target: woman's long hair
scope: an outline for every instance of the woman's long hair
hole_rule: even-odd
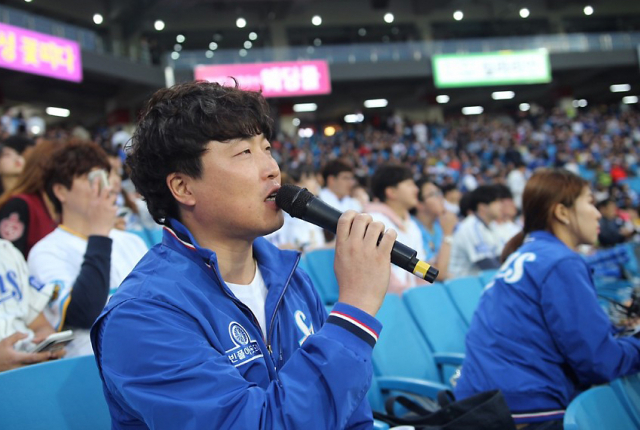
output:
[[[522,245],[526,235],[534,231],[543,230],[551,232],[554,208],[558,204],[562,204],[568,208],[572,206],[588,184],[586,180],[565,169],[552,168],[538,169],[527,182],[524,191],[522,199],[522,208],[524,220],[523,230],[508,241],[502,252],[501,258],[503,262]]]
[[[42,141],[41,143],[26,150],[24,154],[25,162],[23,170],[19,176],[15,186],[4,191],[0,198],[0,208],[2,208],[6,202],[14,196],[20,194],[33,194],[45,192],[45,176],[49,169],[49,165],[52,155],[61,144],[54,141]]]

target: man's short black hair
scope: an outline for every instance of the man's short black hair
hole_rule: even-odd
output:
[[[605,199],[598,201],[595,206],[596,206],[597,209],[601,211],[602,210],[608,205],[613,202],[614,202],[613,200],[609,198],[605,198]]]
[[[325,187],[327,184],[328,176],[337,177],[340,173],[345,172],[354,172],[354,169],[352,165],[345,161],[340,159],[336,159],[329,162],[322,168],[322,175]]]
[[[423,186],[427,184],[431,184],[435,185],[439,190],[440,188],[436,182],[432,179],[428,177],[422,177],[417,181],[416,182],[416,187],[417,185],[419,191],[418,194],[418,198],[419,202],[424,202],[424,197],[422,193],[422,190]]]
[[[371,179],[371,191],[373,196],[381,202],[386,202],[386,194],[385,192],[388,187],[393,187],[408,179],[413,179],[413,175],[410,169],[404,165],[390,164],[384,164],[377,168]]]
[[[194,178],[200,178],[202,174],[202,155],[210,141],[227,142],[234,139],[247,139],[262,133],[269,142],[273,137],[273,122],[269,115],[271,109],[260,92],[241,90],[236,86],[223,86],[217,83],[197,81],[177,85],[157,91],[149,101],[141,116],[127,152],[127,164],[131,169],[131,178],[137,189],[146,201],[150,212],[156,222],[164,224],[169,217],[179,219],[178,205],[166,184],[167,175],[176,172],[183,173]]]
[[[470,193],[469,207],[467,208],[475,213],[478,209],[479,204],[484,204],[488,205],[495,201],[500,200],[500,196],[498,190],[495,185],[480,185]]]
[[[498,193],[500,199],[513,199],[513,196],[511,191],[508,186],[507,186],[503,184],[494,184],[493,186],[495,187]]]

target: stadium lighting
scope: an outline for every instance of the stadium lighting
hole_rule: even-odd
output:
[[[175,44],[174,47],[174,51],[179,52],[182,50],[182,45],[178,44]]]
[[[344,117],[344,121],[347,123],[359,123],[363,121],[364,120],[364,116],[361,114],[349,114]]]
[[[324,135],[329,137],[335,135],[336,131],[336,128],[332,126],[326,126],[324,130]]]
[[[450,97],[447,95],[439,95],[437,96],[436,97],[436,102],[440,104],[445,104],[449,102],[450,101]]]
[[[520,111],[521,111],[525,112],[530,110],[531,107],[529,103],[521,103],[519,106]]]
[[[33,0],[25,0],[25,2],[29,3]]]
[[[515,93],[512,91],[500,91],[496,92],[492,92],[492,99],[495,100],[507,100],[512,99],[515,97]]]
[[[171,53],[171,59],[173,60],[177,60],[181,57],[180,56],[179,52],[175,52],[175,51]]]
[[[629,84],[616,84],[610,86],[610,91],[613,92],[625,92],[630,91],[631,87]]]
[[[243,57],[247,56],[248,52],[245,48],[239,50],[239,56]]]
[[[469,106],[467,107],[463,107],[462,110],[463,115],[475,115],[483,113],[484,109],[480,106]]]
[[[637,96],[625,96],[627,97],[623,97],[622,102],[625,104],[633,104],[638,103],[639,100]]]
[[[372,99],[364,101],[364,107],[367,108],[382,108],[387,106],[388,104],[388,100],[384,99]]]
[[[384,16],[384,21],[387,23],[392,23],[394,20],[394,15],[391,13],[386,13]]]
[[[319,26],[322,24],[322,20],[321,16],[317,15],[314,15],[316,16],[313,16],[311,21],[314,26]]]
[[[253,46],[251,41],[245,41],[243,45],[245,49],[249,49]]]
[[[460,21],[463,19],[464,15],[462,11],[458,10],[453,13],[453,17],[456,21]]]
[[[218,48],[218,44],[215,42],[211,42],[209,45],[209,49],[213,51],[214,51]]]
[[[62,108],[54,107],[47,107],[45,111],[48,115],[52,116],[61,117],[65,118],[70,116],[70,110]]]
[[[205,54],[206,58],[213,58],[214,56],[214,52],[210,50],[207,50]]]
[[[298,130],[298,132],[299,136],[303,138],[309,138],[313,136],[314,134],[314,132],[312,128],[302,128]]]
[[[154,23],[154,28],[158,31],[162,31],[165,27],[165,23],[161,20],[156,20]]]
[[[102,24],[104,20],[102,15],[97,13],[93,15],[93,22],[97,25],[98,25]]]
[[[588,5],[584,7],[583,11],[585,15],[589,16],[593,14],[594,12],[594,8],[592,6]]]
[[[362,37],[366,35],[367,34],[367,30],[364,28],[360,28],[358,31],[358,35]]]
[[[177,34],[176,41],[179,43],[184,43],[186,39],[184,35],[180,34],[178,36]]]
[[[241,17],[236,20],[236,26],[239,28],[243,28],[245,27],[247,23],[245,19]]]
[[[298,126],[300,125],[300,120],[299,118],[295,118],[292,120],[292,124],[297,127]]]
[[[296,112],[313,112],[317,110],[317,104],[313,103],[302,103],[300,104],[294,104],[293,107],[293,111]]]
[[[253,32],[251,32],[248,37],[251,41],[255,41],[258,37],[257,33]]]
[[[578,100],[573,100],[572,105],[574,107],[579,107],[583,108],[587,106],[588,104],[586,100],[587,99],[582,99]]]
[[[525,8],[521,8],[523,9],[520,9],[519,14],[521,18],[528,18],[530,14],[530,13],[529,9]]]

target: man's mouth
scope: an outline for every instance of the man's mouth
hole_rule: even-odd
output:
[[[268,202],[271,201],[275,202],[277,192],[273,192],[264,200]]]

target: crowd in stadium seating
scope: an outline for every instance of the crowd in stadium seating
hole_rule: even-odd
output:
[[[424,124],[394,116],[325,136],[320,131],[310,138],[293,139],[281,133],[273,143],[273,153],[283,172],[283,181],[307,188],[338,209],[364,211],[399,232],[399,240],[417,250],[420,258],[441,269],[439,280],[478,275],[481,271],[498,268],[505,243],[522,229],[521,211],[523,186],[538,167],[563,167],[590,181],[600,213],[599,255],[588,249],[593,269],[610,256],[603,249],[638,239],[640,190],[633,180],[640,171],[640,112],[626,107],[599,106],[572,112],[556,109],[549,113],[522,113],[515,117],[491,115],[456,118],[441,124]],[[132,186],[123,164],[130,135],[123,129],[99,129],[92,135],[81,127],[50,129],[45,136],[32,140],[18,121],[11,134],[8,127],[0,128],[0,233],[4,283],[27,262],[38,312],[0,308],[0,321],[6,321],[0,338],[0,371],[58,357],[60,353],[27,353],[26,347],[54,330],[71,327],[81,335],[67,349],[67,356],[91,353],[87,332],[106,300],[147,249],[158,241],[158,228]],[[286,215],[284,227],[266,238],[277,246],[303,251],[332,246],[333,236],[320,228]],[[397,267],[392,273],[389,294],[401,294],[407,289],[427,285]],[[102,169],[109,177],[110,188],[106,190],[88,179],[89,172]],[[7,267],[9,254],[24,258]],[[23,277],[17,288],[24,292],[29,287]],[[43,321],[50,331],[42,331]]]

